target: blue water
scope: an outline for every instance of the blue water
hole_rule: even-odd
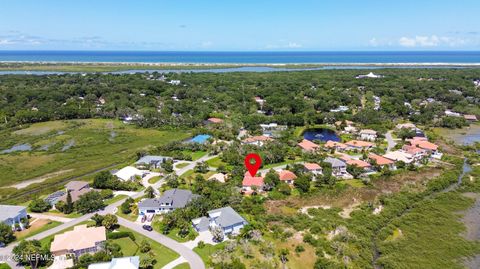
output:
[[[206,142],[211,136],[209,135],[205,135],[206,134],[202,135],[198,135],[191,139],[190,142],[192,142],[202,144]]]
[[[303,134],[304,139],[306,139],[311,141],[318,140],[324,142],[331,140],[333,141],[337,141],[337,142],[341,141],[340,137],[333,131],[329,129],[323,128],[314,128],[312,129],[307,129]]]
[[[162,63],[230,63],[251,64],[266,63],[270,64],[281,63],[388,63],[480,63],[480,51],[461,51],[447,52],[443,51],[431,52],[420,51],[386,52],[273,52],[175,52],[171,51],[167,52],[151,51],[0,51],[0,61],[40,61],[63,62],[139,62]]]

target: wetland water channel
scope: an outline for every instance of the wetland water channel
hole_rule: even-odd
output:
[[[462,173],[458,177],[457,181],[439,193],[449,192],[453,190],[460,186],[465,175],[473,170],[468,162],[468,158],[464,158],[462,169]],[[382,269],[384,268],[376,263],[378,259],[379,259],[381,255],[377,243],[377,238],[379,233],[381,229],[376,231],[372,237],[373,249],[373,254],[372,265],[374,269]],[[474,269],[479,268],[480,262],[480,255],[476,255],[472,260],[466,261],[465,265],[469,268]],[[480,196],[476,201],[474,205],[470,210],[475,210],[476,213],[480,213]],[[406,210],[399,216],[397,218],[401,217],[409,212],[416,207],[414,206]],[[430,198],[439,192],[435,192],[424,197],[422,201]],[[477,221],[476,225],[480,227],[480,216],[476,219]],[[395,219],[391,219],[387,224],[381,228],[385,227]],[[477,231],[477,233],[480,238],[480,231]]]

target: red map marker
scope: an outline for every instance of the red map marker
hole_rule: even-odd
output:
[[[254,153],[249,153],[245,158],[244,163],[251,176],[254,177],[256,174],[261,165],[262,161],[260,156],[258,154]],[[254,160],[254,162],[252,165],[252,160]]]

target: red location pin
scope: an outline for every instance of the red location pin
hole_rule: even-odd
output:
[[[261,165],[262,161],[260,156],[258,154],[254,153],[249,153],[245,158],[244,163],[251,176],[254,177],[256,174]],[[252,164],[251,160],[253,159],[255,162]]]

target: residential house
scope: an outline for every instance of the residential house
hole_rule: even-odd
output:
[[[397,151],[393,151],[389,152],[382,156],[393,161],[397,162],[401,161],[407,164],[412,163],[414,160],[413,156],[411,154],[398,150]]]
[[[285,125],[279,125],[276,123],[271,123],[267,124],[260,124],[261,129],[264,136],[273,137],[279,137],[281,132],[287,130],[287,126]]]
[[[422,160],[424,158],[428,156],[428,152],[424,149],[414,146],[409,145],[405,145],[402,147],[402,151],[403,151],[411,155],[412,155],[413,159],[414,162],[418,162]]]
[[[371,72],[365,75],[358,75],[354,78],[358,79],[371,78],[381,78],[385,77],[383,75],[379,75],[375,74],[372,72]]]
[[[16,225],[18,224],[21,230],[23,227],[21,220],[27,218],[26,206],[4,205],[0,205],[0,222],[2,222],[12,227],[12,229],[16,229]]]
[[[371,165],[369,163],[362,160],[356,159],[351,159],[345,162],[349,165],[356,166],[362,169],[366,172],[371,172],[372,170]]]
[[[90,187],[88,182],[82,181],[69,181],[65,186],[65,190],[64,194],[60,197],[58,198],[57,202],[60,201],[66,202],[67,201],[68,193],[69,192],[72,199],[72,202],[75,202],[79,200],[80,196],[90,192],[94,190]]]
[[[331,150],[331,149],[335,149],[335,151],[342,151],[347,150],[348,146],[345,144],[338,142],[330,140],[329,140],[324,144],[324,148]]]
[[[171,189],[166,191],[158,198],[147,199],[141,200],[138,204],[139,215],[156,214],[162,214],[170,212],[178,208],[184,208],[186,205],[199,197],[199,195],[193,194],[190,190],[178,189]]]
[[[319,149],[320,146],[308,140],[304,139],[299,143],[297,144],[302,150],[304,152],[313,152]]]
[[[282,181],[290,185],[292,185],[297,177],[294,173],[288,170],[281,170],[283,171],[279,171],[278,173],[280,181]]]
[[[225,182],[227,178],[227,175],[222,173],[216,173],[214,174],[208,178],[209,181],[214,180],[222,183],[226,183]]]
[[[115,176],[124,181],[127,181],[134,180],[138,177],[143,177],[145,173],[145,172],[140,170],[136,168],[131,166],[127,166],[114,173]]]
[[[73,254],[77,257],[87,253],[95,253],[103,248],[103,246],[106,241],[106,230],[104,226],[98,227],[87,227],[87,225],[79,225],[74,227],[73,231],[68,231],[62,234],[55,235],[54,239],[51,244],[50,249],[53,255],[58,256],[68,254]]]
[[[361,140],[372,141],[376,140],[377,136],[377,132],[373,130],[369,129],[364,129],[359,132],[359,136]]]
[[[135,167],[143,169],[159,169],[161,166],[161,164],[169,160],[173,160],[174,159],[170,157],[160,156],[147,155],[142,157],[137,161],[135,163]]]
[[[368,150],[372,149],[375,145],[374,143],[358,140],[352,140],[345,143],[346,146],[347,144],[348,149],[353,150]]]
[[[249,223],[234,210],[230,206],[208,211],[208,217],[202,217],[192,220],[192,223],[196,231],[201,232],[207,231],[211,228],[220,227],[224,235],[239,234],[241,229]]]
[[[332,168],[332,175],[336,177],[345,178],[351,178],[351,175],[347,172],[346,167],[347,169],[347,164],[344,162],[336,158],[328,157],[323,161],[331,164]]]
[[[307,172],[308,172],[313,174],[313,179],[314,181],[318,178],[317,177],[323,174],[323,170],[321,166],[319,164],[313,163],[304,163],[304,171]]]
[[[477,122],[478,120],[476,116],[476,115],[469,114],[465,114],[464,117],[465,120],[472,122]]]
[[[456,117],[460,117],[463,116],[459,113],[449,110],[445,110],[445,115],[448,116]]]
[[[261,135],[262,136],[254,136],[247,138],[242,141],[242,144],[247,145],[253,145],[261,147],[262,146],[266,143],[274,140],[270,137]]]
[[[207,118],[207,123],[218,124],[222,123],[225,121],[222,119],[213,117],[208,119]]]
[[[395,162],[391,160],[379,155],[372,153],[371,152],[368,156],[368,157],[373,165],[376,165],[382,167],[380,168],[387,167],[391,170],[395,170],[396,168],[394,163]]]
[[[249,194],[253,193],[255,189],[260,192],[263,190],[264,184],[264,177],[262,176],[254,176],[252,177],[248,171],[244,174],[244,178],[242,182],[242,192]]]
[[[131,257],[126,257],[114,258],[109,262],[90,264],[87,269],[138,269],[140,265],[140,257],[138,256],[129,256]]]
[[[412,139],[407,139],[408,142],[413,146],[426,150],[430,155],[432,158],[441,159],[442,155],[443,155],[439,150],[437,145],[426,140],[426,138],[419,137],[415,137]]]
[[[400,130],[403,129],[415,129],[417,128],[415,124],[411,123],[401,123],[396,125],[396,129]]]

